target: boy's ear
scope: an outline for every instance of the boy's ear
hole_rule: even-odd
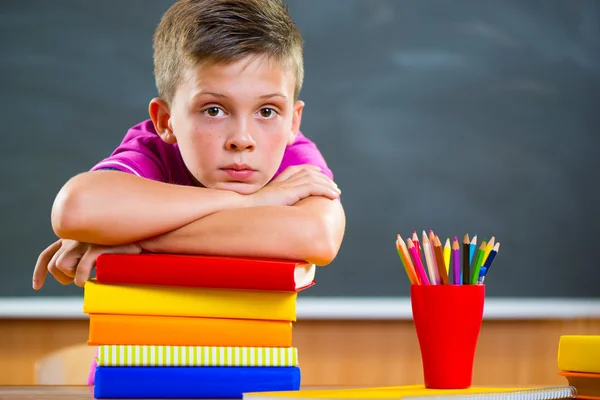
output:
[[[292,120],[292,125],[288,141],[288,145],[293,144],[295,140],[301,125],[302,113],[305,103],[299,100],[295,102],[293,111]]]
[[[170,120],[170,109],[168,104],[163,100],[159,98],[154,98],[150,101],[149,108],[149,113],[157,133],[165,143],[171,144],[175,144],[177,140],[173,132]]]

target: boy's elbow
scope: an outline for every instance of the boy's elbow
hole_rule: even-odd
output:
[[[309,256],[306,261],[314,264],[318,266],[325,266],[329,264],[334,260],[337,255],[337,250],[335,247],[328,244],[322,243],[322,245],[317,248],[313,248]]]
[[[341,215],[335,216],[331,216],[319,218],[317,222],[313,225],[315,229],[313,239],[309,245],[312,250],[309,262],[313,263],[319,266],[324,266],[329,264],[334,260],[338,253],[342,243],[345,227],[345,218],[342,211]]]
[[[85,208],[82,206],[83,200],[80,174],[70,179],[61,189],[57,195],[53,204],[51,214],[51,222],[53,230],[57,236],[64,239],[69,238],[73,238],[84,227],[85,213]]]

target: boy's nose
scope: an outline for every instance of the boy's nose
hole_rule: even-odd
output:
[[[243,151],[248,150],[252,151],[255,147],[255,143],[249,134],[238,134],[233,136],[226,142],[226,146],[227,150],[234,151]]]

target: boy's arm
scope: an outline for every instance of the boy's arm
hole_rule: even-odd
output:
[[[297,165],[289,168],[278,176],[267,188],[251,195],[242,195],[232,191],[202,188],[162,183],[116,171],[96,171],[81,174],[71,179],[60,191],[55,201],[52,211],[52,223],[54,231],[60,238],[101,245],[120,245],[139,241],[178,229],[194,221],[220,211],[249,207],[273,205],[291,205],[310,196],[326,196],[330,198],[337,198],[338,194],[335,183],[321,174],[318,167],[307,165]]]
[[[281,258],[303,260],[322,266],[330,263],[335,257],[341,245],[345,228],[345,215],[339,199],[333,200],[320,196],[312,196],[302,200],[291,206],[269,206],[227,210],[219,212],[195,221],[179,229],[150,239],[144,240],[139,243],[143,249],[154,252],[188,253]]]
[[[51,218],[54,231],[61,238],[102,245],[118,245],[133,242],[174,230],[207,215],[230,208],[246,207],[247,197],[234,192],[168,184],[147,179],[118,171],[94,171],[80,174],[69,180],[59,192],[53,204]]]

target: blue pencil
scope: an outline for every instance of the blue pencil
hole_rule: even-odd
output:
[[[472,239],[470,244],[469,251],[469,265],[472,265],[473,261],[473,258],[476,250],[477,244],[477,234],[475,234]]]
[[[484,280],[490,268],[495,257],[499,250],[500,243],[498,241],[494,247],[487,258],[484,264],[481,268],[479,273],[478,282],[479,283],[483,283]]]

